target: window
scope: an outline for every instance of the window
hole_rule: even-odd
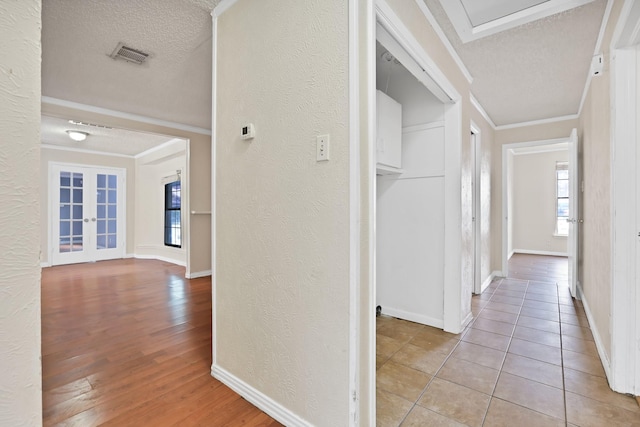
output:
[[[569,187],[568,162],[556,162],[556,227],[555,235],[566,236],[568,235],[569,225],[567,221],[569,217]]]
[[[164,232],[164,245],[181,248],[181,185],[180,181],[176,181],[165,184],[165,209]]]

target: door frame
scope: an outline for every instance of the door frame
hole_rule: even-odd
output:
[[[638,260],[640,242],[638,238],[638,204],[640,196],[637,192],[638,178],[637,166],[638,158],[637,143],[640,133],[638,122],[640,88],[637,80],[640,56],[640,2],[628,0],[624,3],[610,46],[612,70],[611,75],[611,322],[611,359],[607,375],[612,389],[619,392],[640,395],[640,348],[632,343],[640,342],[640,275]]]
[[[481,168],[482,146],[481,132],[479,127],[472,119],[470,129],[472,134],[470,139],[472,159],[472,189],[473,193],[472,204],[473,230],[474,248],[473,264],[474,262],[473,279],[473,293],[480,294],[484,291],[482,280],[482,255],[481,251],[482,247],[482,237],[481,226],[482,220],[481,197]],[[485,283],[488,286],[490,282]]]
[[[53,240],[54,232],[52,228],[59,225],[54,223],[54,217],[53,213],[57,206],[54,206],[54,191],[59,191],[59,186],[55,184],[57,181],[53,174],[54,168],[74,168],[97,169],[104,171],[112,171],[122,175],[122,192],[118,193],[121,198],[118,203],[122,210],[122,219],[118,217],[118,246],[122,245],[120,249],[122,254],[122,258],[126,257],[126,246],[127,222],[126,224],[127,210],[126,204],[127,194],[127,172],[125,168],[113,167],[87,164],[71,163],[56,161],[48,161],[47,177],[48,221],[47,229],[48,245],[47,252],[49,265],[67,265],[65,264],[54,264],[53,260],[56,245]]]
[[[468,264],[462,262],[462,243],[463,239],[462,228],[462,200],[461,196],[462,184],[461,172],[462,168],[461,156],[462,148],[462,98],[453,85],[390,6],[385,0],[377,0],[375,4],[376,24],[380,24],[386,31],[420,67],[424,72],[419,79],[444,104],[445,140],[445,198],[444,202],[445,216],[445,257],[448,261],[444,269],[444,330],[458,334],[471,319],[471,311],[463,313],[463,299],[468,299],[470,304],[472,290],[471,279],[472,273]],[[370,190],[376,195],[375,165],[370,177]],[[369,112],[369,123],[375,123],[376,111],[375,101]],[[369,87],[369,99],[375,99],[375,84]],[[375,145],[375,129],[373,127],[369,143]],[[368,73],[375,81],[375,63]],[[370,54],[375,58],[375,35],[374,33],[373,50]],[[375,293],[376,286],[375,279],[372,284]],[[372,211],[376,209],[374,197]],[[375,235],[372,245],[376,246]],[[369,226],[375,228],[375,222]]]
[[[508,277],[508,261],[510,257],[508,240],[509,236],[508,223],[510,214],[509,209],[508,175],[509,173],[508,157],[513,149],[551,145],[558,144],[566,144],[570,139],[570,135],[565,138],[560,138],[544,140],[540,140],[502,144],[502,209],[502,217],[501,221],[502,227],[501,276]]]

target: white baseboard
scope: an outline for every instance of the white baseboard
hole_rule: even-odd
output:
[[[287,426],[294,427],[303,427],[312,426],[312,424],[302,418],[289,410],[266,395],[219,366],[214,364],[211,369],[211,375],[226,385],[248,401],[266,413],[279,422]]]
[[[444,327],[444,323],[443,319],[439,319],[415,313],[409,312],[402,310],[392,308],[387,306],[381,305],[383,314],[414,322],[431,326],[442,329]]]
[[[181,266],[186,267],[186,263],[187,262],[163,256],[155,255],[144,255],[136,254],[135,253],[134,258],[139,259],[153,259],[162,261],[174,264]]]
[[[473,313],[471,312],[470,311],[463,321],[461,325],[461,329],[456,333],[462,332],[467,325],[473,320]]]
[[[609,359],[604,349],[603,342],[597,328],[587,301],[584,294],[580,283],[578,283],[577,290],[577,294],[582,302],[596,346],[599,355],[607,378],[610,385],[612,380],[611,373],[611,364]]]
[[[486,279],[482,284],[481,287],[481,293],[485,291],[486,289],[496,277],[500,277],[502,276],[502,272],[498,271],[493,271]]]
[[[509,254],[507,259],[509,260],[514,255],[515,251],[513,249]]]
[[[526,254],[537,255],[554,256],[567,257],[568,253],[564,252],[542,251],[536,250],[518,249],[514,249],[514,253]]]
[[[41,268],[51,267],[52,266],[51,263],[47,262],[41,262],[40,265]]]
[[[193,279],[202,277],[211,276],[212,274],[212,270],[207,270],[203,271],[195,272],[191,273],[187,273],[185,274],[185,278],[189,279]]]

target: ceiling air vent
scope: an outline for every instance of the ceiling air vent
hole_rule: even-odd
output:
[[[110,56],[113,59],[122,59],[128,62],[134,63],[139,65],[144,63],[149,56],[149,54],[126,46],[121,41],[116,47],[113,52]]]

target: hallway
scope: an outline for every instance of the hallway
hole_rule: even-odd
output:
[[[474,321],[459,335],[448,334],[441,330],[385,316],[377,318],[377,426],[606,426],[640,426],[640,408],[634,398],[613,392],[609,389],[581,301],[573,301],[566,286],[566,258],[534,256],[516,254],[510,260],[509,273],[513,278],[495,280],[483,294],[472,298]]]

